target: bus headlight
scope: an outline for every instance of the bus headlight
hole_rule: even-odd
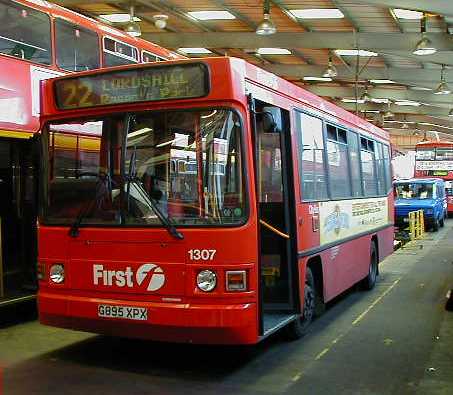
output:
[[[197,287],[201,290],[205,292],[209,292],[213,290],[216,286],[217,282],[217,278],[216,273],[210,270],[203,270],[198,273],[197,278]]]
[[[62,264],[55,264],[51,266],[49,274],[49,277],[51,281],[57,284],[63,283],[65,278],[65,274],[64,267]]]

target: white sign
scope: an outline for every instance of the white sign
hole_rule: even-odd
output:
[[[322,244],[333,242],[384,226],[389,224],[388,205],[388,199],[384,197],[382,198],[359,199],[338,201],[320,202],[320,240]]]
[[[416,170],[425,170],[452,171],[453,169],[453,161],[416,161]]]

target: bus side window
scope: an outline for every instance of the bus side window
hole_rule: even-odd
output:
[[[352,197],[356,197],[363,196],[361,176],[361,168],[359,146],[359,142],[357,133],[348,131],[348,140],[349,160],[351,171]]]
[[[321,119],[304,113],[296,112],[297,129],[299,148],[299,169],[301,177],[301,195],[303,200],[320,200],[327,199],[328,195],[327,190],[326,173],[324,159],[323,123]]]
[[[361,150],[362,172],[362,176],[363,188],[366,196],[374,196],[378,194],[378,184],[377,180],[376,167],[375,150],[374,148],[375,142],[366,138],[362,137],[360,138],[361,144]]]
[[[99,44],[98,37],[96,33],[80,27],[61,19],[56,19],[55,23],[56,45],[56,58],[57,66],[64,70],[71,71],[82,71],[96,69],[100,67],[99,60]]]
[[[44,13],[11,1],[9,2],[0,2],[0,19],[3,21],[0,24],[0,53],[16,57],[45,65],[50,65],[52,61],[51,50],[51,25],[49,16]]]
[[[109,37],[103,37],[104,49],[104,66],[107,67],[139,63],[139,54],[137,48]]]

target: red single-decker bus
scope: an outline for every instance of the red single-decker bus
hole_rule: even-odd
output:
[[[128,66],[49,80],[44,85],[42,144],[42,204],[39,222],[39,320],[46,325],[117,335],[168,341],[225,344],[253,344],[283,327],[292,338],[303,336],[319,307],[359,281],[368,290],[375,285],[379,262],[393,251],[393,214],[388,133],[275,75],[239,59],[224,57],[163,62],[155,65]],[[69,130],[90,139],[90,155],[73,168],[55,160],[58,139]]]

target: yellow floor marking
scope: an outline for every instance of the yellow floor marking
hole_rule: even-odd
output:
[[[398,278],[398,279],[394,281],[392,285],[383,292],[369,307],[355,319],[352,323],[353,326],[359,323],[378,303],[396,286],[401,279],[402,278]]]
[[[299,380],[302,376],[302,372],[299,373],[292,378],[292,381],[295,382]]]
[[[331,348],[326,348],[320,352],[315,358],[315,360],[318,360],[322,358],[330,349]]]

